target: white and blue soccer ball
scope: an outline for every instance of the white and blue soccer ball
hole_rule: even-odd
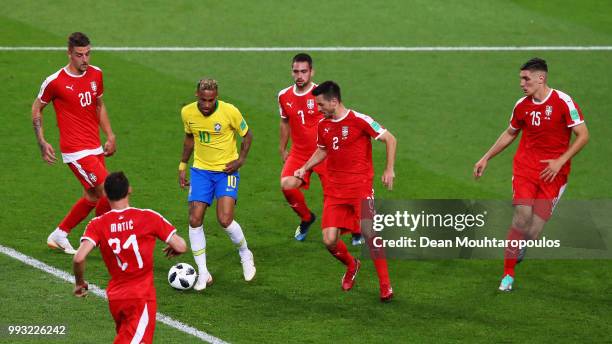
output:
[[[185,263],[178,263],[170,268],[168,275],[168,281],[170,286],[178,290],[187,290],[192,288],[196,282],[197,276],[196,270],[189,264]]]

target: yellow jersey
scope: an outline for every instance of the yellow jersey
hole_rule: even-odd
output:
[[[193,167],[200,169],[214,171],[223,171],[226,166],[226,164],[238,158],[236,135],[244,136],[248,130],[248,126],[239,110],[231,104],[217,100],[217,106],[213,113],[208,116],[204,116],[198,108],[196,102],[187,105],[182,108],[181,115],[184,126],[185,133],[194,135],[194,158]]]

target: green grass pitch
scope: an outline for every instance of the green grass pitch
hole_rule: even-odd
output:
[[[205,222],[210,268],[217,283],[203,294],[172,291],[164,280],[172,262],[162,258],[160,244],[155,267],[159,311],[224,340],[237,343],[258,342],[609,342],[612,331],[611,261],[525,261],[518,269],[516,293],[502,294],[496,290],[502,270],[502,261],[389,261],[389,270],[396,296],[391,304],[380,304],[373,265],[366,261],[353,291],[343,294],[338,286],[344,268],[327,254],[316,228],[303,244],[291,238],[298,220],[286,205],[279,188],[277,92],[290,84],[290,58],[297,52],[93,52],[92,63],[105,71],[105,100],[118,143],[117,155],[107,160],[109,170],[125,170],[134,189],[131,205],[160,211],[187,237],[187,195],[177,185],[176,168],[181,155],[183,135],[179,107],[193,100],[195,81],[207,74],[220,82],[220,98],[235,104],[244,114],[254,134],[252,150],[242,172],[236,219],[241,223],[256,259],[258,274],[253,284],[243,282],[238,256],[210,211]],[[522,94],[518,86],[518,66],[530,57],[539,56],[549,61],[551,86],[571,94],[583,109],[591,134],[591,143],[574,160],[567,199],[606,199],[612,196],[610,173],[612,150],[610,91],[612,87],[612,51],[521,51],[517,52],[313,52],[317,82],[333,78],[342,86],[345,105],[373,116],[398,137],[395,189],[386,192],[379,180],[384,160],[384,144],[374,143],[377,199],[459,198],[508,199],[511,195],[511,159],[516,144],[491,162],[484,178],[476,183],[471,178],[472,166],[504,128],[514,103]],[[63,1],[48,3],[7,0],[0,8],[0,46],[63,46],[68,33],[79,30],[88,33],[94,46],[270,46],[293,47],[336,46],[612,46],[612,4],[599,1],[479,1],[291,2],[152,1],[142,4],[115,1],[78,3]],[[44,240],[81,193],[81,188],[65,165],[46,166],[40,158],[31,127],[30,108],[41,82],[67,62],[61,51],[0,51],[0,135],[3,149],[0,158],[0,243],[66,271],[71,271],[70,257],[48,250]],[[65,323],[70,331],[64,342],[108,343],[115,334],[106,303],[95,296],[83,300],[72,297],[70,285],[0,254],[0,325]],[[105,288],[108,275],[97,251],[89,260],[86,279]],[[159,343],[192,343],[195,338],[158,323],[155,341]],[[45,137],[59,150],[53,110],[48,106],[44,117]],[[321,213],[321,190],[317,181],[306,195],[315,212]],[[0,343],[37,343],[42,339],[0,336]],[[73,245],[84,228],[83,223],[70,235]],[[193,261],[190,254],[178,260]]]

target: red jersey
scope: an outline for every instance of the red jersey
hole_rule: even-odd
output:
[[[324,116],[319,112],[315,101],[315,97],[311,92],[317,85],[313,83],[311,87],[303,93],[298,93],[295,85],[286,88],[279,92],[278,98],[280,117],[284,119],[288,119],[290,127],[291,147],[290,154],[303,159],[308,160],[316,149],[317,126],[319,122]]]
[[[324,194],[338,198],[364,198],[372,194],[372,180],[374,173],[372,161],[372,153],[371,138],[378,139],[386,130],[369,116],[348,109],[346,114],[340,119],[325,118],[319,122],[317,145],[327,150],[327,159],[328,179],[324,186]]]
[[[541,172],[547,165],[540,160],[556,159],[568,150],[571,136],[571,128],[584,122],[584,118],[580,109],[570,96],[560,91],[552,89],[549,94],[542,102],[536,102],[530,97],[522,97],[515,105],[509,125],[514,129],[519,129],[523,131],[513,164],[513,175],[522,176],[538,179]],[[561,168],[560,173],[568,175],[570,171],[570,160]]]
[[[102,97],[104,90],[102,71],[97,67],[90,65],[83,75],[73,75],[65,67],[48,77],[42,84],[38,97],[42,103],[52,102],[55,110],[60,137],[60,149],[65,162],[75,161],[87,155],[102,154],[99,131],[99,118],[97,112],[98,98]],[[84,151],[89,154],[78,154]]]
[[[153,254],[157,238],[167,243],[176,230],[166,219],[155,211],[130,207],[122,210],[112,210],[101,216],[92,219],[86,228],[82,240],[88,240],[100,248],[102,257],[111,277],[106,291],[109,300],[136,299],[154,300],[156,295],[153,280]]]

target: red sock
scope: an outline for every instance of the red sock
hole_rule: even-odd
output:
[[[92,209],[96,206],[96,202],[91,202],[84,198],[80,198],[72,207],[69,212],[59,225],[58,227],[62,230],[68,233],[82,221],[86,218]]]
[[[519,252],[518,244],[517,242],[517,247],[512,247],[510,243],[509,243],[504,252],[504,276],[509,275],[513,277],[515,272],[514,269],[516,265]],[[519,230],[512,227],[508,234],[507,240],[523,240],[524,236],[523,232]]]
[[[282,190],[285,197],[291,207],[297,214],[301,219],[303,221],[311,221],[311,212],[306,204],[305,199],[303,194],[299,188],[294,189],[284,189]]]
[[[102,196],[98,201],[95,207],[96,207],[96,211],[95,212],[96,216],[98,216],[102,215],[111,210],[111,209],[110,205],[106,196]]]
[[[347,266],[354,264],[354,259],[350,253],[348,251],[346,246],[344,242],[341,238],[338,238],[336,245],[333,249],[328,249],[329,252],[337,259]]]
[[[389,286],[390,282],[386,257],[384,250],[384,248],[380,247],[375,247],[373,244],[373,239],[371,240],[367,240],[371,258],[372,258],[378,277],[380,286],[384,285]]]

